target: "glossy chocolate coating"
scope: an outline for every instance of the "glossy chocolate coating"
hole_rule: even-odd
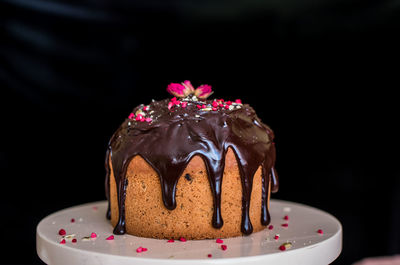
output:
[[[125,200],[127,183],[126,174],[127,168],[132,158],[139,154],[157,172],[160,180],[163,202],[167,209],[172,210],[176,207],[175,195],[177,182],[193,156],[198,155],[203,158],[206,167],[213,198],[214,209],[212,221],[213,227],[220,228],[224,225],[221,213],[221,190],[226,152],[230,146],[233,150],[237,158],[242,184],[242,214],[241,231],[245,234],[250,234],[253,230],[249,214],[253,177],[257,169],[261,166],[262,170],[262,205],[261,224],[266,225],[270,222],[270,218],[267,205],[269,186],[271,182],[271,191],[275,193],[278,189],[278,178],[274,168],[276,153],[273,141],[274,136],[272,130],[258,118],[253,108],[246,104],[232,104],[230,109],[219,107],[212,110],[212,100],[202,101],[188,101],[187,106],[176,105],[172,106],[169,99],[158,101],[153,101],[143,113],[148,117],[152,117],[152,122],[138,121],[131,119],[126,119],[110,140],[106,155],[106,193],[110,204],[109,191],[109,179],[110,175],[109,160],[111,158],[117,191],[119,215],[118,221],[114,229],[114,234],[125,234]],[[143,104],[133,109],[133,114],[143,109]],[[211,107],[199,109],[197,105],[206,105]],[[110,205],[106,217],[110,219]]]

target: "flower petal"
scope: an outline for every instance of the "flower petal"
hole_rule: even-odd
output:
[[[195,91],[195,96],[201,99],[205,99],[210,96],[213,92],[210,85],[204,84],[205,85],[200,85]]]
[[[185,93],[184,91],[185,96],[187,96],[194,93],[195,89],[194,88],[189,80],[185,80],[182,84],[185,88]]]
[[[167,86],[167,91],[171,94],[177,97],[185,97],[185,86],[181,85],[183,84],[176,83],[172,83]]]

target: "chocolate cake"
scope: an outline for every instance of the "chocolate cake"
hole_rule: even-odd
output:
[[[179,238],[196,239],[230,237],[249,234],[263,229],[271,222],[268,209],[270,193],[278,191],[278,178],[274,167],[276,154],[273,131],[258,118],[253,108],[239,100],[207,99],[212,93],[211,86],[202,85],[195,89],[188,80],[182,83],[171,83],[166,90],[175,97],[137,106],[110,139],[106,155],[106,193],[109,204],[107,215],[114,227],[114,234],[122,234],[126,233],[138,236],[156,238]]]

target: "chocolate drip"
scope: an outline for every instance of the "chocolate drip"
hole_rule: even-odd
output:
[[[241,229],[244,234],[250,234],[253,230],[249,215],[250,201],[254,174],[261,165],[262,171],[262,224],[267,225],[270,220],[267,206],[269,185],[271,185],[271,191],[275,193],[278,189],[278,182],[277,175],[273,167],[275,162],[275,147],[273,143],[273,133],[270,128],[263,124],[249,105],[238,105],[233,109],[220,109],[216,111],[199,110],[196,106],[197,102],[189,102],[186,108],[177,107],[168,108],[168,100],[152,101],[147,111],[152,111],[153,117],[151,122],[141,122],[128,119],[123,123],[110,140],[106,161],[106,194],[109,201],[109,183],[110,171],[108,159],[111,159],[115,181],[117,185],[118,209],[119,215],[117,224],[114,229],[115,234],[125,234],[125,201],[127,186],[126,171],[130,162],[136,155],[140,155],[158,174],[161,186],[163,203],[167,209],[172,210],[176,208],[175,196],[177,183],[187,165],[193,157],[197,155],[201,157],[205,164],[212,194],[214,210],[211,222],[214,228],[220,228],[224,225],[221,213],[221,190],[223,174],[225,166],[225,158],[228,148],[232,148],[237,159],[242,185],[242,220]],[[139,106],[132,111],[134,113],[144,106]],[[213,101],[205,101],[200,104],[209,104]]]

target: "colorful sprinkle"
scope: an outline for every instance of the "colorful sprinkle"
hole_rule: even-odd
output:
[[[133,113],[129,113],[131,114],[127,117],[130,119],[134,119],[135,115]],[[94,206],[93,209],[95,208]]]
[[[197,105],[197,108],[200,109],[203,107],[201,105]]]
[[[180,240],[182,242],[186,242],[187,241],[184,237],[180,237],[179,241]]]
[[[217,108],[215,107],[212,108],[213,111],[217,111]]]
[[[280,239],[279,238],[279,235],[275,235],[274,238],[276,240]]]
[[[148,117],[149,118],[145,118],[146,123],[147,122],[151,122],[152,120],[152,118]]]
[[[71,223],[74,223],[75,221],[75,219],[73,217],[71,220]]]
[[[288,225],[289,224],[285,223],[280,226],[284,227],[288,227]]]
[[[90,236],[92,238],[97,238],[97,234],[93,232],[92,232]]]
[[[110,236],[105,239],[107,240],[114,240],[114,235],[110,235]]]
[[[182,102],[181,105],[182,108],[186,108],[186,107],[188,103],[186,102]]]
[[[207,257],[210,258],[212,257],[212,254],[208,254]]]
[[[60,233],[58,234],[62,236],[66,235],[66,231],[64,229],[60,229],[58,233]]]
[[[149,249],[140,246],[140,248],[139,246],[136,250],[137,253],[145,252]]]
[[[60,244],[65,244],[66,242],[65,238],[64,240],[63,238],[60,242]]]
[[[318,231],[317,232],[322,235],[323,234],[323,230],[322,229],[318,229]]]
[[[76,243],[77,241],[78,240],[74,238],[73,240],[72,238],[72,243]]]
[[[224,241],[222,239],[218,238],[217,240],[216,238],[216,243],[221,243],[221,245]]]
[[[173,102],[169,102],[168,104],[168,108],[169,110],[173,107],[174,103]]]
[[[273,225],[269,225],[268,228],[270,230],[271,230],[275,227]]]
[[[171,243],[175,242],[174,239],[170,239],[166,242]]]
[[[143,111],[147,111],[148,110],[148,106],[144,106],[143,109]]]
[[[285,245],[281,245],[280,247],[279,245],[279,250],[283,251],[287,250],[286,249]]]
[[[285,220],[289,220],[289,216],[287,215],[285,215],[283,219]]]
[[[236,98],[235,103],[242,104],[242,103],[241,99],[237,99]]]
[[[221,245],[221,249],[224,251],[227,250],[227,245]]]

